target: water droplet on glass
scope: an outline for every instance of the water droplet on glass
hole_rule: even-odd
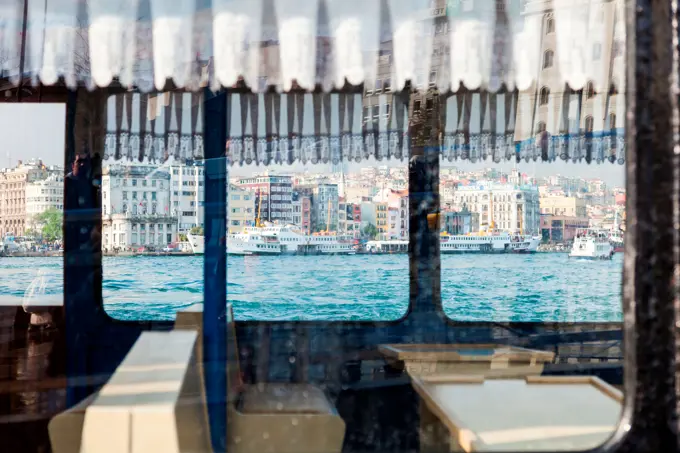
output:
[[[240,437],[236,436],[234,439],[235,444],[236,443],[240,443],[241,440]]]
[[[266,439],[270,438],[269,437],[269,434],[266,432],[263,433],[263,438]]]
[[[79,205],[83,205],[85,202],[85,198],[83,196],[79,196],[78,201]]]
[[[283,409],[283,405],[280,401],[278,404],[277,402],[276,408],[278,411],[282,411]]]
[[[291,422],[293,426],[297,426],[299,423],[298,419],[297,418],[293,418]]]
[[[289,362],[292,363],[290,364],[295,363],[296,359],[294,356],[291,356],[289,359]]]
[[[87,232],[87,228],[85,227],[81,227],[80,232],[82,234],[86,234]]]

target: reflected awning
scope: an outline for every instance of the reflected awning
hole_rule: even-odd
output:
[[[232,87],[241,76],[253,91],[261,91],[270,85],[287,92],[295,83],[308,91],[318,84],[326,91],[349,84],[371,87],[388,79],[393,90],[400,90],[409,79],[417,88],[435,84],[440,91],[467,89],[495,92],[504,85],[509,90],[530,90],[543,78],[542,69],[550,69],[549,77],[561,85],[579,91],[591,80],[597,91],[606,90],[615,71],[623,88],[624,22],[623,1],[525,0],[221,0],[121,0],[27,0],[24,17],[24,0],[4,0],[0,5],[0,64],[6,76],[17,82],[22,74],[49,86],[62,77],[67,85],[107,86],[115,79],[125,86],[134,86],[143,91],[162,90],[171,79],[176,87],[195,89],[202,85]]]
[[[224,97],[228,114],[226,123],[228,155],[231,164],[246,165],[357,162],[369,160],[408,159],[412,150],[408,118],[415,108],[427,109],[428,97],[411,96],[410,105],[405,104],[402,96],[388,91],[368,95],[341,93],[238,94],[231,93]],[[609,162],[623,163],[625,156],[624,127],[626,97],[614,91],[602,93],[565,90],[536,96],[531,92],[466,92],[437,96],[440,131],[439,147],[442,158],[448,160],[538,161]],[[124,161],[162,164],[167,161],[183,161],[203,158],[203,109],[201,92],[171,92],[151,94],[129,92],[110,96],[107,103],[107,135],[104,159],[109,162]]]

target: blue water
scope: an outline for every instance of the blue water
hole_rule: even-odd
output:
[[[621,295],[622,254],[617,254],[613,261],[595,262],[568,259],[567,254],[546,254],[528,255],[443,255],[441,262],[441,292],[445,313],[454,319],[469,321],[622,322]],[[227,298],[233,303],[236,319],[297,320],[393,320],[402,317],[407,308],[409,293],[408,259],[406,255],[356,256],[330,256],[228,257]],[[107,314],[119,319],[174,319],[174,311],[202,301],[203,257],[104,257],[104,298]],[[0,303],[21,303],[30,284],[37,279],[42,281],[43,289],[33,296],[45,302],[61,302],[63,266],[61,258],[0,258]]]

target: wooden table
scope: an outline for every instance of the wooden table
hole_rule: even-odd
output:
[[[421,421],[420,432],[421,452],[444,451],[482,452],[489,451],[560,451],[583,450],[594,448],[602,444],[612,435],[618,424],[622,409],[623,394],[596,377],[557,376],[553,377],[527,377],[523,379],[499,379],[485,380],[478,376],[429,376],[412,378],[412,383],[421,398]]]
[[[379,349],[389,362],[404,367],[411,376],[436,375],[440,374],[477,375],[488,377],[519,377],[541,374],[545,363],[552,362],[555,353],[497,344],[394,344],[392,345],[381,345]]]

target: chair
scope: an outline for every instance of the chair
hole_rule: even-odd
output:
[[[227,434],[228,451],[238,453],[339,453],[342,449],[345,432],[345,424],[330,401],[319,387],[310,384],[288,383],[260,383],[252,385],[244,385],[241,377],[236,333],[232,305],[227,305],[227,349],[228,353],[227,378],[228,429]],[[202,307],[198,305],[179,312],[175,324],[175,329],[196,329],[200,331],[202,327]],[[197,354],[202,358],[202,351]]]

